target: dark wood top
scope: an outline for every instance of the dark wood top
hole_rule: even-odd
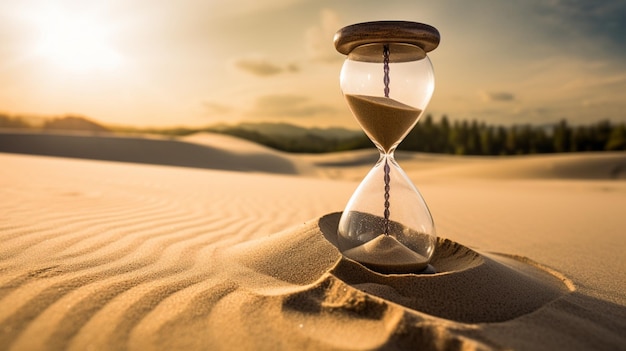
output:
[[[437,29],[429,25],[415,22],[401,21],[375,21],[355,24],[347,26],[336,32],[334,39],[334,43],[337,51],[345,55],[349,54],[357,47],[368,44],[405,44],[416,46],[422,49],[424,53],[432,51],[439,45],[440,39],[440,35]]]

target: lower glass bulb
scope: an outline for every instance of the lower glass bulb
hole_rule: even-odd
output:
[[[436,233],[431,214],[421,195],[395,160],[392,154],[381,154],[380,159],[360,184],[350,199],[340,219],[338,231],[338,244],[343,255],[358,262],[375,271],[382,273],[418,273],[427,267],[433,254],[436,243]]]

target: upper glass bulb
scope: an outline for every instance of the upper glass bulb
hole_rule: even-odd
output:
[[[349,53],[343,65],[340,76],[340,86],[351,110],[365,132],[378,148],[387,153],[391,152],[415,125],[431,98],[434,90],[434,76],[431,63],[424,50],[417,46],[409,44],[388,43],[390,44],[366,44],[358,47]]]

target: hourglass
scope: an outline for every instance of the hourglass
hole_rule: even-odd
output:
[[[375,271],[388,274],[407,273],[418,273],[427,269],[436,244],[436,234],[433,220],[424,199],[394,158],[394,150],[416,124],[433,94],[434,86],[434,77],[431,64],[426,54],[438,46],[440,38],[437,29],[425,24],[402,21],[380,21],[355,24],[342,28],[335,34],[334,43],[337,50],[347,56],[340,74],[341,89],[350,109],[363,130],[381,153],[378,161],[354,192],[341,216],[338,229],[338,245],[343,255],[358,262]]]

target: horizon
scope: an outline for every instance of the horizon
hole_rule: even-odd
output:
[[[603,120],[619,123],[626,122],[626,101],[622,95],[626,88],[626,50],[621,43],[625,34],[626,2],[560,1],[505,4],[492,0],[471,3],[390,1],[383,4],[371,1],[332,1],[275,0],[261,4],[246,0],[239,0],[236,6],[226,1],[161,3],[155,5],[142,0],[80,3],[75,1],[28,1],[0,4],[0,27],[4,43],[0,60],[0,71],[4,78],[0,86],[0,111],[12,116],[54,116],[77,115],[109,125],[149,128],[198,127],[223,123],[286,123],[308,127],[339,127],[359,129],[339,90],[339,74],[344,57],[335,51],[331,36],[344,25],[373,20],[398,19],[427,23],[439,29],[442,37],[440,47],[429,54],[435,70],[435,93],[425,112],[438,119],[445,115],[451,120],[475,120],[489,124],[510,125],[518,124],[551,125],[563,119],[574,125],[586,125]]]
[[[68,119],[79,119],[108,129],[112,132],[122,131],[126,129],[139,131],[165,131],[179,129],[185,129],[201,131],[208,128],[229,127],[239,127],[245,125],[283,125],[306,129],[343,129],[358,132],[364,132],[355,119],[354,125],[307,125],[299,124],[295,121],[285,120],[256,120],[222,121],[200,125],[182,125],[184,124],[158,126],[148,125],[116,124],[106,123],[84,115],[72,114],[46,116],[10,115],[0,111],[0,121],[15,120],[26,123],[27,127],[16,127],[19,129],[23,128],[36,130],[43,128],[46,123]],[[618,121],[607,119],[596,119],[573,124],[568,118],[554,121],[524,122],[507,124],[495,122],[490,123],[480,119],[455,119],[446,114],[435,116],[429,113],[424,113],[419,119],[414,128],[418,127],[426,118],[430,118],[433,123],[440,124],[445,117],[451,125],[465,123],[483,125],[497,128],[501,127],[506,128],[528,126],[535,128],[545,128],[556,127],[564,122],[570,127],[589,127],[607,122],[613,126],[626,126],[626,121]],[[0,129],[7,129],[0,124]]]

